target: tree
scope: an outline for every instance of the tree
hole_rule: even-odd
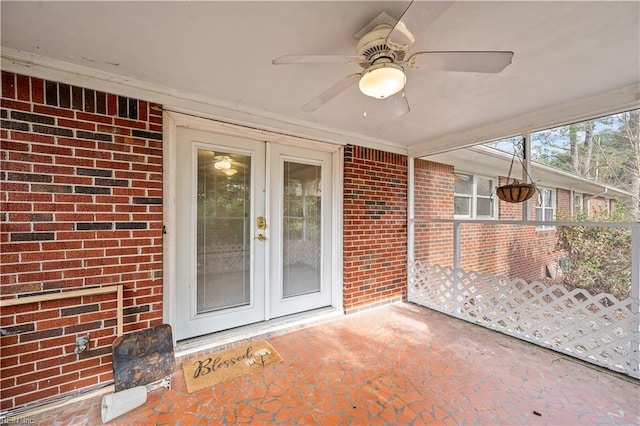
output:
[[[631,206],[633,215],[637,218],[640,217],[640,110],[636,110],[621,114],[624,132],[628,141],[631,154],[629,158],[629,166],[630,192],[635,195]]]
[[[536,161],[606,184],[628,191],[633,195],[630,205],[630,213],[635,217],[640,217],[640,109],[550,129],[532,134],[532,158]]]
[[[570,290],[576,288],[586,289],[593,295],[604,293],[612,294],[619,300],[623,300],[631,296],[631,228],[573,226],[557,226],[557,248],[566,253],[569,259],[569,269],[558,278],[564,286]],[[629,222],[635,220],[626,213],[625,209],[621,207],[609,217],[602,215],[595,218],[590,218],[584,213],[579,214],[574,220],[585,221],[598,220],[596,221]]]

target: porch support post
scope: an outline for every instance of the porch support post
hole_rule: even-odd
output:
[[[414,187],[415,183],[414,174],[415,158],[408,155],[407,162],[407,243],[407,284],[409,287],[407,293],[407,297],[410,298],[409,289],[413,282],[414,273],[413,275],[414,258],[415,254],[414,249],[414,236],[415,232],[414,213]]]
[[[460,227],[461,223],[454,220],[453,225],[453,265],[454,269],[460,268]]]
[[[529,178],[531,167],[531,151],[530,132],[526,131],[522,133],[523,141],[522,154],[523,162],[522,179],[524,183],[529,183],[530,178]],[[528,200],[523,203],[522,218],[523,221],[527,221],[530,220],[530,200]]]
[[[631,356],[632,370],[631,375],[640,380],[640,222],[635,222],[632,227],[632,252],[631,275],[631,297],[632,325],[633,333],[631,343]]]

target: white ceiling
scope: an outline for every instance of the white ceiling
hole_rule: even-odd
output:
[[[398,19],[410,2],[321,1],[275,2],[17,2],[1,1],[1,36],[4,69],[12,65],[11,55],[42,63],[51,57],[56,67],[64,68],[67,63],[105,72],[133,85],[142,82],[154,88],[225,108],[231,121],[236,111],[249,112],[259,122],[266,120],[285,131],[289,125],[325,129],[402,149],[441,144],[449,138],[454,146],[466,144],[450,135],[467,134],[476,129],[527,117],[546,110],[564,111],[553,107],[625,87],[640,87],[640,2],[517,1],[505,2],[456,2],[422,34],[410,50],[509,50],[515,53],[512,64],[499,74],[408,71],[407,95],[412,111],[399,119],[391,117],[381,102],[360,94],[356,84],[315,112],[303,112],[299,107],[343,77],[360,70],[357,65],[339,64],[273,66],[271,60],[283,54],[354,54],[357,39],[352,36],[382,11]]]

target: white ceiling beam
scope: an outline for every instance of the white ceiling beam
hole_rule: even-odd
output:
[[[470,129],[454,134],[446,135],[409,146],[409,155],[413,157],[421,157],[475,145],[524,133],[537,131],[582,121],[592,118],[600,117],[629,110],[640,108],[640,83],[636,83],[593,96],[554,106],[537,111]]]

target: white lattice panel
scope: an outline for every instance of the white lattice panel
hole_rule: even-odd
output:
[[[598,365],[639,378],[638,339],[637,327],[640,320],[632,314],[631,298],[621,301],[609,294],[592,295],[585,290],[577,289],[569,291],[559,285],[549,286],[542,283],[491,275],[436,265],[422,264],[416,261],[411,267],[408,297],[410,301],[507,334],[532,342]]]
[[[290,266],[299,263],[312,266],[315,266],[319,258],[319,245],[313,240],[308,241],[300,240],[290,240],[285,247],[285,258]]]

